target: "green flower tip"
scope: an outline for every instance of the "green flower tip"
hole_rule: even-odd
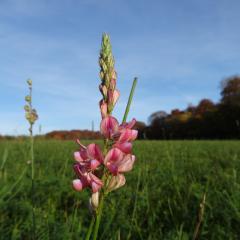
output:
[[[32,81],[33,80],[29,79],[28,78],[27,83],[29,86],[32,86]]]

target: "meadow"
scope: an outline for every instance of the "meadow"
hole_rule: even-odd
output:
[[[137,157],[134,169],[130,174],[126,174],[127,181],[126,185],[117,191],[112,192],[110,197],[106,199],[102,221],[99,233],[99,239],[139,239],[143,240],[152,239],[180,239],[184,240],[192,239],[198,219],[199,207],[205,192],[206,200],[202,225],[200,229],[200,239],[240,239],[240,141],[137,141],[134,145],[134,152]],[[36,172],[35,197],[37,232],[37,239],[84,239],[91,217],[88,207],[88,199],[90,195],[88,191],[76,192],[72,190],[71,184],[74,174],[72,170],[73,158],[73,152],[79,147],[72,141],[37,140],[35,144],[35,166]],[[31,239],[31,168],[29,152],[29,141],[0,141],[0,240],[17,239]]]

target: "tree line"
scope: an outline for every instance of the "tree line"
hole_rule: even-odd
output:
[[[234,76],[226,79],[221,82],[221,98],[219,102],[215,103],[209,99],[202,99],[197,106],[190,105],[185,110],[173,109],[169,115],[164,111],[158,111],[150,115],[149,120],[149,125],[140,130],[141,136],[142,138],[153,139],[240,139],[240,76]]]

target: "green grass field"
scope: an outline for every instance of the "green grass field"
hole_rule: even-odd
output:
[[[144,240],[151,239],[191,239],[196,225],[199,208],[204,192],[206,191],[206,203],[200,239],[240,239],[240,141],[137,141],[134,146],[134,152],[137,157],[134,170],[127,175],[127,184],[122,188],[111,193],[106,201],[99,234],[101,239],[140,239]],[[73,159],[72,154],[77,147],[74,142],[46,141],[35,141],[36,193],[35,197],[38,239],[83,239],[88,227],[91,217],[88,208],[89,191],[77,193],[71,189],[71,182],[74,175],[72,169]],[[31,233],[31,187],[29,157],[28,151],[29,147],[29,142],[1,141],[0,146],[0,240],[17,239],[30,239]]]

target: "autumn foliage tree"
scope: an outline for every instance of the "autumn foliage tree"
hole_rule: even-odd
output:
[[[185,110],[173,109],[169,115],[163,111],[159,111],[152,114],[149,118],[149,125],[145,130],[147,138],[154,139],[225,139],[240,138],[240,76],[235,76],[223,80],[221,84],[221,101],[215,104],[214,102],[209,99],[202,99],[197,106],[190,105]]]

